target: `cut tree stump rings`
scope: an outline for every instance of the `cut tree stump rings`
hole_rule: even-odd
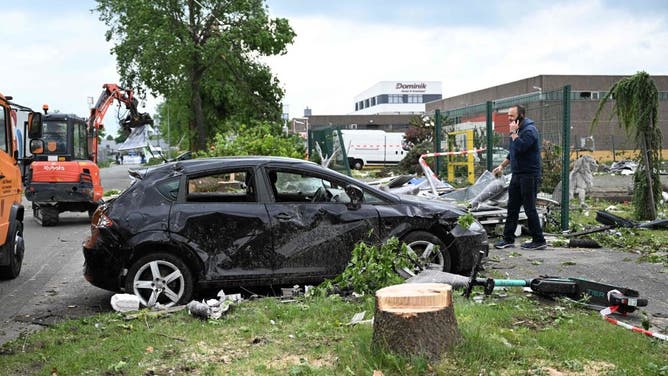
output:
[[[376,304],[373,328],[373,345],[387,349],[398,354],[423,356],[431,360],[438,360],[443,352],[447,351],[461,340],[452,302],[452,288],[449,284],[431,283],[422,284],[403,284],[390,286],[376,291]]]

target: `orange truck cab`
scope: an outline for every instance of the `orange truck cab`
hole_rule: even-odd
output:
[[[10,102],[11,97],[0,94],[0,279],[14,279],[20,274],[25,249],[23,235],[23,226],[24,208],[22,204],[22,190],[21,171],[18,164],[19,156],[15,131],[15,125],[16,113],[14,109],[15,104]],[[33,112],[29,117],[29,122],[33,121]],[[42,114],[37,113],[37,119]]]

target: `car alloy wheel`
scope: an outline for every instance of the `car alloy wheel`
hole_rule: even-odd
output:
[[[424,270],[451,271],[451,261],[446,248],[442,241],[437,237],[429,232],[419,231],[407,235],[402,241],[407,245],[409,253],[413,261],[413,266],[410,268],[404,268],[398,273],[407,278],[414,276]]]
[[[126,281],[126,291],[133,293],[139,298],[142,305],[146,307],[152,307],[158,304],[167,307],[185,303],[190,300],[193,292],[193,281],[191,272],[181,260],[171,254],[163,253],[158,253],[145,256],[133,264],[129,270]]]

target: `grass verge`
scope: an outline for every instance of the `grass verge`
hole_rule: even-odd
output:
[[[40,375],[286,375],[371,375],[376,369],[387,375],[550,375],[557,371],[567,375],[668,375],[668,344],[606,323],[597,313],[559,302],[548,304],[518,294],[502,299],[488,299],[481,304],[456,297],[454,302],[459,328],[465,340],[435,364],[418,357],[403,357],[374,348],[371,342],[373,328],[368,324],[346,325],[355,313],[366,310],[368,319],[374,312],[372,296],[348,302],[337,296],[304,299],[286,303],[270,298],[241,302],[221,319],[205,321],[193,318],[184,311],[156,318],[143,313],[135,320],[125,320],[121,314],[113,313],[65,322],[5,344],[0,350],[0,368],[3,374]]]

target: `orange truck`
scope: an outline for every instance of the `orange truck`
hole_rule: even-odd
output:
[[[26,107],[10,102],[12,97],[0,94],[0,224],[0,279],[12,279],[17,277],[20,273],[25,250],[23,234],[23,226],[24,208],[22,204],[22,188],[21,171],[19,167],[19,153],[18,140],[16,136],[16,110],[29,111],[28,122],[29,127],[34,123],[40,123],[41,114],[32,112]]]
[[[35,219],[43,226],[56,226],[59,221],[59,214],[66,211],[79,212],[87,212],[91,217],[102,200],[103,192],[98,164],[98,132],[104,126],[102,122],[108,108],[115,100],[124,104],[130,114],[120,123],[123,128],[132,128],[153,122],[148,114],[138,112],[137,107],[138,102],[131,91],[114,84],[105,84],[101,93],[87,120],[71,114],[54,113],[48,114],[48,106],[44,106],[44,113],[41,126],[28,129],[29,147],[32,155],[27,161],[27,167],[24,179],[26,190],[26,198],[31,201]]]

